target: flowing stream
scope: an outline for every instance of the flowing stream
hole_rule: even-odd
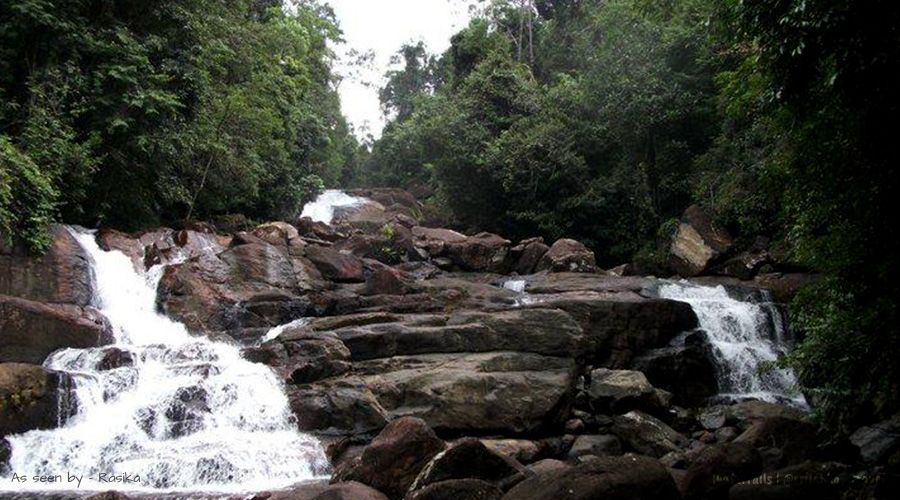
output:
[[[719,372],[719,389],[723,396],[739,399],[754,398],[772,402],[782,402],[804,407],[807,401],[795,389],[797,382],[791,370],[766,367],[786,353],[790,345],[783,319],[767,291],[762,290],[760,299],[749,298],[743,301],[733,298],[723,286],[709,287],[682,281],[665,283],[659,290],[660,297],[685,302],[691,305],[699,321],[699,328],[707,333]]]
[[[68,349],[55,352],[44,362],[45,367],[70,374],[74,382],[75,412],[60,428],[8,436],[12,451],[9,474],[27,475],[28,483],[11,485],[15,490],[71,490],[196,491],[238,493],[280,488],[328,474],[328,464],[318,440],[298,431],[282,384],[268,367],[244,360],[237,347],[190,335],[183,325],[156,313],[156,287],[164,269],[157,266],[143,275],[135,271],[131,261],[121,252],[100,250],[92,233],[73,233],[92,259],[96,290],[95,304],[114,326],[115,345],[88,349]],[[68,482],[37,484],[30,480],[33,475],[83,475],[80,487]],[[9,478],[2,478],[4,490],[11,486]]]

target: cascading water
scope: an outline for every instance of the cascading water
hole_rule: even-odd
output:
[[[720,373],[719,388],[723,396],[739,399],[751,398],[789,403],[798,406],[806,406],[805,398],[795,391],[796,378],[789,369],[772,369],[760,370],[765,364],[774,362],[787,351],[788,343],[783,319],[766,291],[762,291],[763,296],[761,301],[743,301],[732,298],[723,286],[708,287],[682,281],[666,283],[659,288],[659,297],[685,302],[690,304],[698,318],[699,326],[708,336]]]
[[[96,283],[96,304],[114,327],[115,345],[97,348],[60,350],[48,357],[44,367],[69,373],[73,377],[77,412],[60,428],[8,436],[11,447],[9,475],[83,475],[79,490],[98,490],[248,492],[284,487],[327,474],[327,461],[319,441],[297,431],[281,382],[269,368],[243,359],[237,347],[189,335],[184,326],[155,312],[155,289],[163,269],[155,268],[143,276],[135,271],[130,260],[122,252],[104,252],[98,247],[93,234],[80,233],[75,236],[92,259]],[[75,489],[75,484],[20,484],[2,481],[18,490]],[[103,480],[118,477],[113,484]]]
[[[351,196],[339,190],[327,190],[322,193],[312,202],[305,205],[300,217],[309,217],[315,221],[330,224],[334,217],[336,209],[357,207],[369,201],[365,198]]]

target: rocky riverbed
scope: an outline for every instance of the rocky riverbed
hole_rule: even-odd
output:
[[[162,228],[131,235],[104,228],[95,234],[101,248],[125,253],[138,273],[163,263],[156,296],[158,310],[186,326],[190,334],[237,346],[245,360],[270,366],[282,383],[298,431],[320,439],[331,465],[330,478],[248,496],[277,499],[629,499],[882,498],[895,484],[900,423],[896,419],[860,429],[844,439],[825,438],[797,397],[769,401],[720,395],[722,369],[690,303],[660,297],[659,288],[669,281],[630,275],[631,265],[608,271],[599,269],[591,251],[575,240],[513,242],[489,232],[472,235],[420,225],[421,204],[407,192],[385,189],[352,192],[365,201],[331,209],[329,223],[307,219],[270,223],[225,235],[204,224],[180,230]],[[36,258],[8,241],[0,249],[0,437],[56,427],[78,411],[69,375],[40,366],[58,348],[101,348],[114,338],[111,324],[95,306],[90,257],[65,227],[57,226],[50,251]],[[782,303],[813,277],[782,267],[769,251],[728,255],[729,241],[693,209],[686,214],[671,248],[685,275],[702,274],[704,285],[726,285],[730,296],[746,298],[770,289],[770,299]],[[105,370],[125,369],[136,362],[126,350],[102,348]],[[9,477],[10,445],[0,439],[0,477]],[[191,414],[210,410],[195,400],[181,400]],[[124,494],[106,493],[91,498],[124,498]],[[186,411],[175,411],[169,420],[183,419]],[[146,491],[132,497],[166,496]]]

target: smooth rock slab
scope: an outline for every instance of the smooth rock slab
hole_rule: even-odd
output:
[[[364,380],[382,407],[393,417],[412,415],[423,419],[435,430],[465,433],[479,433],[524,434],[558,424],[573,392],[576,366],[574,359],[552,357],[520,352],[490,352],[486,353],[432,354],[416,356],[403,356],[354,363],[354,369]]]

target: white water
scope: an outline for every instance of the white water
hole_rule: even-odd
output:
[[[527,284],[525,280],[511,280],[503,281],[502,287],[509,290],[519,293],[524,293]]]
[[[112,348],[70,349],[56,352],[46,359],[45,367],[70,373],[74,377],[77,412],[62,428],[8,436],[12,449],[9,473],[33,475],[84,475],[80,488],[65,481],[53,484],[15,483],[0,477],[0,489],[31,490],[96,490],[248,492],[279,488],[327,474],[327,461],[318,440],[298,432],[282,385],[269,367],[244,360],[236,347],[189,335],[184,326],[155,312],[155,290],[163,269],[153,269],[144,276],[137,274],[128,258],[120,252],[102,252],[91,233],[75,235],[92,258],[97,288],[95,301],[115,329],[115,348],[130,354],[134,364],[105,370],[99,365]],[[99,483],[101,474],[139,476],[140,483]]]
[[[699,327],[707,333],[720,371],[719,388],[722,395],[738,398],[754,398],[772,402],[779,401],[805,406],[805,399],[795,389],[797,382],[793,373],[787,369],[759,370],[763,365],[774,362],[787,351],[788,346],[783,319],[765,291],[764,301],[756,302],[741,301],[731,298],[723,286],[712,287],[696,285],[684,281],[668,283],[660,287],[659,297],[685,302],[691,305],[699,321]]]
[[[339,190],[326,190],[317,197],[315,201],[306,204],[303,209],[301,217],[310,217],[315,221],[330,224],[334,218],[335,208],[341,208],[355,207],[365,204],[368,200],[364,198],[351,196]]]
[[[311,318],[299,318],[299,319],[272,328],[261,338],[260,343],[264,343],[276,339],[287,329],[306,326],[310,322]]]

